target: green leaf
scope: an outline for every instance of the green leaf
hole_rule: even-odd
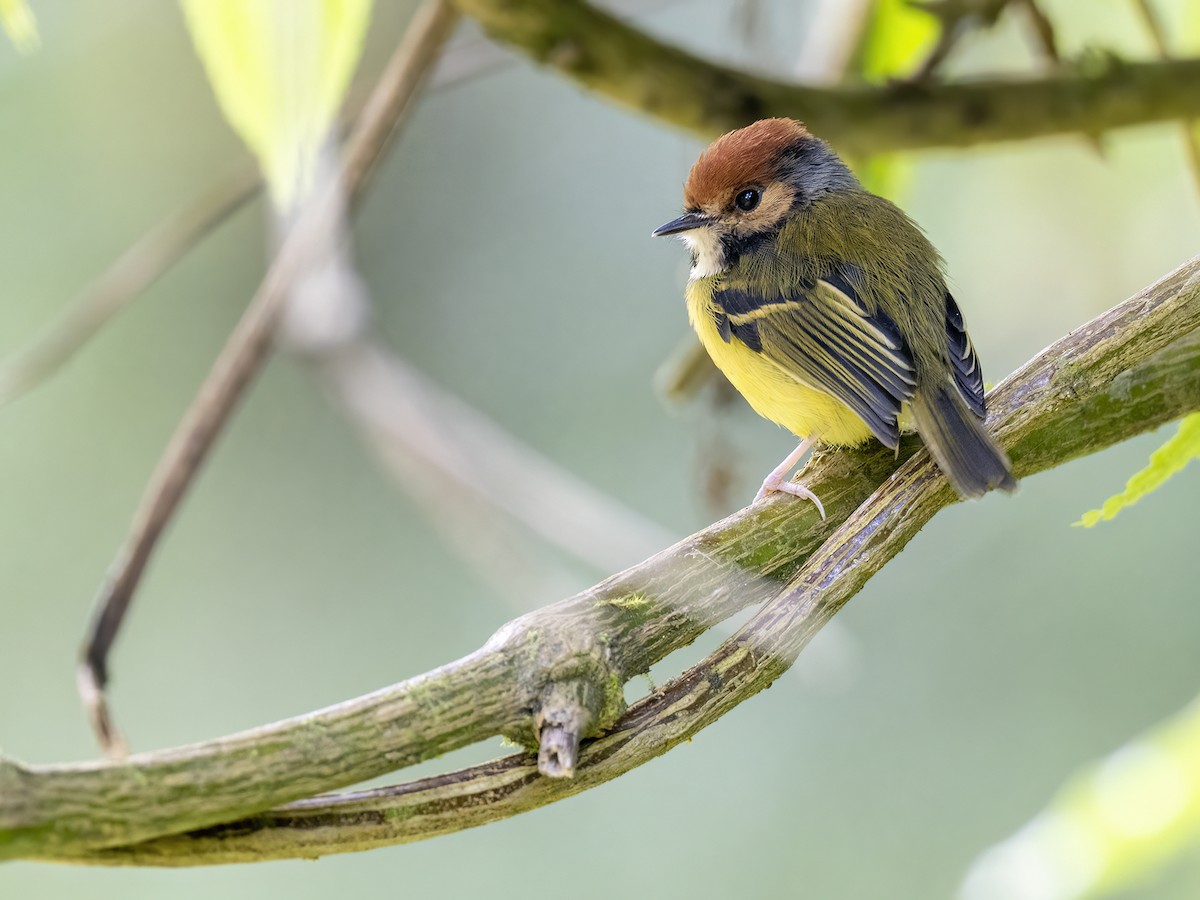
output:
[[[0,24],[18,51],[24,53],[31,53],[41,45],[36,20],[24,0],[0,0]]]
[[[1081,900],[1127,888],[1176,857],[1193,850],[1200,841],[1200,699],[1169,720],[1076,774],[1041,813],[1004,841],[983,852],[971,867],[959,896],[963,900],[1027,897],[1043,900]]]
[[[1122,510],[1136,503],[1143,497],[1157,489],[1173,475],[1180,471],[1194,458],[1200,457],[1200,413],[1195,413],[1182,420],[1176,434],[1152,454],[1149,465],[1130,478],[1123,492],[1106,500],[1101,509],[1088,511],[1074,524],[1090,528],[1102,521],[1111,520]]]
[[[938,24],[934,17],[912,6],[904,0],[880,0],[873,7],[857,56],[856,70],[867,81],[879,81],[906,75],[928,54],[938,36]],[[878,154],[857,165],[857,174],[864,185],[874,193],[896,200],[905,190],[912,179],[912,166],[909,157],[893,154]]]
[[[273,201],[283,209],[291,206],[312,187],[317,156],[330,131],[360,56],[371,9],[371,0],[181,0],[187,24],[219,104],[228,122],[256,155],[270,185]]]
[[[878,0],[872,10],[860,49],[858,71],[865,79],[875,81],[904,76],[921,59],[930,51],[938,35],[939,27],[936,18],[903,0]]]

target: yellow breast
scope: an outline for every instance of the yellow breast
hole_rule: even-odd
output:
[[[824,392],[806,386],[761,353],[753,351],[735,337],[726,342],[716,327],[711,299],[713,279],[701,278],[689,282],[686,295],[689,320],[713,361],[756,412],[803,438],[816,438],[827,443],[846,446],[859,445],[872,437],[870,430],[847,406]]]

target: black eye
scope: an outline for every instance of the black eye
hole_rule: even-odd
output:
[[[735,199],[736,206],[743,211],[748,212],[756,208],[761,200],[761,193],[755,189],[747,189],[738,194]]]

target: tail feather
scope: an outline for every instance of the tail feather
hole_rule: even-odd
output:
[[[995,487],[1012,493],[1017,487],[1007,455],[985,431],[982,423],[958,396],[952,395],[948,385],[930,390],[920,390],[911,402],[911,411],[919,433],[940,467],[960,495],[976,499]]]

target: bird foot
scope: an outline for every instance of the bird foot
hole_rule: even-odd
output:
[[[823,521],[827,518],[822,503],[815,493],[800,483],[785,480],[772,474],[763,483],[755,497],[755,503],[773,493],[786,493],[804,499],[811,500],[816,506]]]

